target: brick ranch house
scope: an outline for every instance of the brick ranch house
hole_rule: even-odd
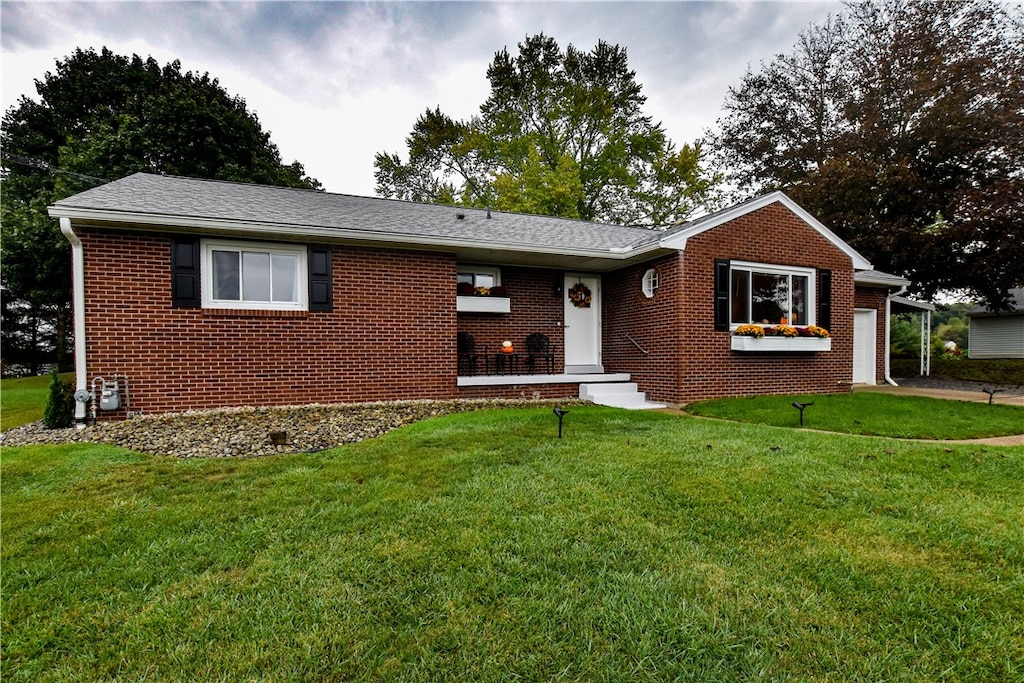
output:
[[[220,407],[366,402],[379,400],[581,396],[612,404],[681,404],[714,397],[772,393],[847,392],[852,383],[887,381],[888,305],[908,282],[876,271],[855,251],[781,192],[765,196],[662,231],[528,215],[139,173],[61,200],[48,209],[73,247],[77,389],[92,391],[103,418]],[[831,338],[740,337],[734,331],[743,323],[775,325],[785,318],[793,325],[827,327]],[[551,341],[550,358],[529,358],[525,339],[539,332]],[[118,401],[99,401],[104,383],[118,381]],[[85,394],[81,393],[76,417],[86,418]],[[499,353],[505,340],[513,343],[515,354]],[[475,296],[477,288],[495,288],[486,296]]]

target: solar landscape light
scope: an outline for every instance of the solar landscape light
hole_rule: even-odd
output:
[[[794,401],[791,405],[799,410],[800,418],[800,426],[803,426],[803,413],[805,408],[814,405],[814,402],[808,403],[802,403]]]
[[[563,423],[563,418],[569,411],[564,410],[560,407],[555,407],[552,412],[557,416],[558,420],[558,438],[561,439],[562,437]]]
[[[999,393],[1005,390],[994,388],[986,388],[988,387],[982,389],[983,392],[989,395],[988,405],[992,405],[993,403],[994,394]]]

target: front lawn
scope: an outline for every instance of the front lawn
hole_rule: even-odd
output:
[[[410,425],[374,440],[321,453],[240,460],[171,460],[92,445],[4,448],[0,465],[3,485],[2,566],[3,671],[5,680],[521,680],[740,681],[770,679],[858,681],[1011,681],[1024,677],[1024,448],[907,443],[586,406],[570,409],[561,441],[550,409],[521,409],[452,415]]]
[[[792,403],[815,404],[804,409],[804,428],[845,433],[919,439],[968,439],[1019,434],[1024,433],[1024,410],[1018,407],[866,392],[862,393],[808,396],[761,396],[712,400],[688,405],[686,411],[695,415],[749,423],[796,428],[800,423],[800,413]]]

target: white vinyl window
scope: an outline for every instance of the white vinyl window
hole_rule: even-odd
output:
[[[204,241],[202,243],[202,290],[203,306],[210,308],[234,308],[264,310],[307,310],[307,281],[306,250],[303,246],[223,241]]]
[[[467,284],[475,288],[489,288],[501,285],[500,274],[500,269],[496,267],[485,266],[459,265],[457,276],[457,284]]]
[[[785,321],[791,325],[807,326],[815,324],[815,273],[813,269],[740,262],[732,262],[730,272],[730,321],[733,326],[745,324],[760,324],[777,325]]]

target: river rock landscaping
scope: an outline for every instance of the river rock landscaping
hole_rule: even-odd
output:
[[[35,422],[0,433],[0,446],[71,443],[102,443],[122,447],[136,452],[185,458],[247,457],[321,450],[378,436],[396,428],[418,421],[447,414],[497,407],[533,407],[577,404],[573,401],[502,400],[412,401],[342,405],[319,405],[266,408],[234,408],[137,417],[125,420],[102,422],[82,428],[46,429],[41,422]]]

